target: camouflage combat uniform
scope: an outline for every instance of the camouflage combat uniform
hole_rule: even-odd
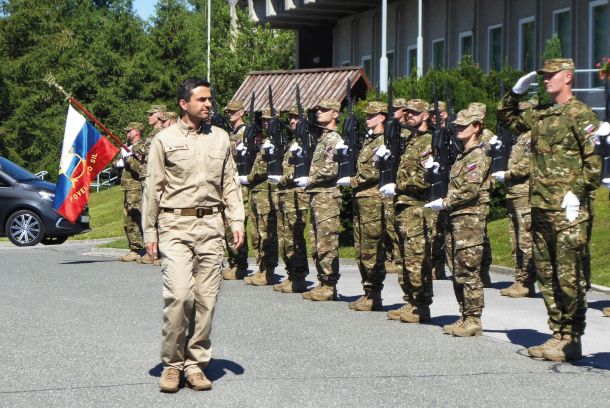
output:
[[[336,131],[325,130],[318,140],[312,158],[309,175],[309,184],[306,188],[306,192],[310,194],[309,198],[311,223],[310,238],[314,262],[316,267],[318,280],[323,284],[330,286],[335,286],[340,277],[339,270],[339,256],[338,249],[339,245],[341,194],[336,185],[339,164],[333,160],[335,146],[342,138]]]
[[[480,274],[484,287],[491,287],[490,268],[492,261],[492,251],[487,229],[487,221],[489,216],[490,208],[488,204],[485,208],[486,212],[481,216],[485,218],[485,225],[483,249]],[[494,180],[490,178],[487,190],[481,191],[481,195],[480,199],[481,203],[491,203],[491,191]],[[480,136],[480,142],[485,146],[487,146],[489,142],[494,135],[495,134],[488,129],[484,128]]]
[[[130,250],[141,255],[145,254],[142,231],[141,203],[142,193],[143,190],[141,180],[145,170],[145,160],[140,154],[145,142],[140,140],[129,147],[133,154],[123,160],[124,165],[121,178],[121,188],[124,192],[123,217],[124,230],[127,238]]]
[[[549,315],[549,328],[556,334],[573,336],[578,338],[584,333],[587,304],[585,291],[586,283],[583,271],[583,256],[587,242],[587,221],[590,216],[587,205],[590,193],[600,186],[600,157],[594,154],[593,134],[599,124],[598,116],[587,106],[573,97],[564,103],[550,106],[539,106],[522,112],[518,110],[519,98],[510,92],[503,100],[498,113],[499,120],[507,124],[513,129],[523,132],[531,130],[532,159],[531,163],[530,202],[532,209],[532,222],[533,248],[538,283]],[[562,203],[565,195],[570,191],[579,199],[580,205],[577,218],[572,222],[567,219]]]

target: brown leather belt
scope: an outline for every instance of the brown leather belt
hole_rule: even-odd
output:
[[[197,218],[201,218],[207,215],[211,215],[219,212],[219,207],[198,207],[196,208],[184,208],[180,209],[162,208],[161,210],[164,212],[177,213],[178,211],[180,216],[196,216]]]

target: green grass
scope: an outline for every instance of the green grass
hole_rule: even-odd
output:
[[[92,193],[90,199],[90,211],[92,232],[76,236],[72,239],[110,238],[118,237],[118,239],[103,245],[104,247],[119,248],[127,249],[127,242],[124,236],[122,221],[122,211],[123,193],[118,186],[98,193]],[[610,263],[607,258],[610,253],[610,207],[608,191],[600,188],[595,203],[595,213],[593,235],[590,247],[592,262],[592,282],[610,287]],[[492,245],[493,257],[493,264],[514,267],[511,255],[508,227],[508,222],[506,218],[491,222],[488,226],[490,240]],[[339,251],[341,257],[348,258],[354,258],[354,247],[341,247]],[[308,235],[310,228],[306,228],[306,235],[308,246],[309,242]]]

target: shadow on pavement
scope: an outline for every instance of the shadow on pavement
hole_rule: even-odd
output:
[[[604,308],[606,307],[610,307],[610,301],[604,300],[598,300],[600,301],[596,301],[588,302],[588,308],[591,309],[596,309],[600,311]]]
[[[210,381],[215,381],[221,378],[229,371],[236,375],[242,375],[245,371],[243,367],[235,362],[223,359],[211,359],[211,360],[205,370],[204,369],[206,375]],[[149,375],[156,377],[161,377],[163,369],[163,364],[159,363],[154,367],[149,370]]]
[[[585,356],[580,360],[574,363],[574,365],[579,366],[589,367],[607,370],[610,370],[610,352],[601,352],[597,353],[591,355]],[[586,334],[585,336],[585,342],[586,340]]]
[[[73,265],[86,264],[103,263],[114,262],[114,260],[81,260],[77,261],[70,261],[58,263],[61,265]]]
[[[445,325],[453,323],[458,319],[461,317],[458,315],[442,315],[440,316],[435,316],[431,318],[430,323],[431,324],[436,325],[441,327]]]

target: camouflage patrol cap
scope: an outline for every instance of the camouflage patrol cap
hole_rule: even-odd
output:
[[[406,100],[403,98],[397,98],[393,100],[392,105],[395,108],[406,108],[407,104]]]
[[[143,124],[139,122],[129,122],[127,126],[123,129],[126,131],[137,130],[141,133],[144,129],[144,124]]]
[[[177,120],[178,118],[178,114],[174,112],[170,111],[168,112],[162,112],[159,118],[162,121],[173,120]]]
[[[443,101],[438,101],[438,107],[440,112],[444,112],[447,110],[446,103]],[[430,103],[429,106],[429,112],[434,112],[435,110],[434,103]]]
[[[407,102],[406,106],[406,110],[421,113],[425,111],[428,111],[429,107],[429,106],[428,102],[422,99],[412,99]]]
[[[146,112],[146,113],[151,114],[158,112],[163,112],[167,110],[166,106],[164,105],[151,105],[151,106]]]
[[[379,101],[371,101],[367,106],[365,110],[366,115],[367,114],[375,114],[382,113],[387,114],[388,112],[388,108],[387,103]]]
[[[484,117],[486,113],[486,108],[487,110],[486,104],[479,102],[473,102],[468,105],[468,109],[482,117]]]
[[[564,70],[574,70],[575,68],[573,60],[570,58],[555,58],[549,59],[544,61],[543,67],[537,71],[538,74],[553,73],[558,72]]]
[[[240,100],[234,100],[236,101],[232,101],[228,102],[225,108],[225,110],[232,111],[238,111],[243,109],[243,102]]]
[[[262,118],[265,119],[271,119],[272,117],[272,115],[271,108],[264,108],[262,112]],[[277,115],[277,110],[276,112],[276,117]]]
[[[324,99],[315,107],[317,108],[330,109],[339,112],[340,110],[341,105],[338,101],[331,99]]]
[[[292,116],[298,116],[299,114],[298,110],[298,106],[297,105],[293,105],[288,112],[289,115]]]
[[[466,126],[474,122],[481,122],[481,119],[479,115],[472,111],[468,109],[464,109],[460,111],[459,111],[456,118],[456,119],[452,122],[458,125]]]

